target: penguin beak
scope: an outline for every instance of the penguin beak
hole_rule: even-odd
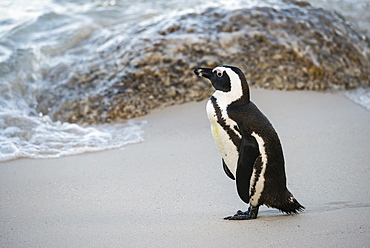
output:
[[[204,77],[209,79],[213,74],[212,70],[214,69],[212,68],[196,68],[194,71],[194,72],[196,75]]]

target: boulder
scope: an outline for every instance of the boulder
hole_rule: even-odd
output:
[[[120,30],[127,33],[126,37],[118,42],[112,42],[115,37],[108,38],[105,42],[104,49],[86,59],[77,62],[66,78],[62,78],[63,64],[49,70],[45,76],[45,80],[65,82],[50,90],[42,92],[38,98],[39,103],[38,110],[49,115],[55,120],[82,123],[100,123],[132,118],[147,114],[154,109],[192,101],[198,101],[209,97],[213,90],[206,80],[199,79],[191,72],[198,66],[212,67],[223,64],[239,66],[245,73],[248,82],[251,87],[282,90],[338,90],[351,89],[370,84],[370,44],[367,37],[353,29],[343,16],[337,13],[320,8],[316,8],[305,2],[289,0],[263,6],[248,6],[208,8],[197,12],[187,12],[144,22],[130,30]]]

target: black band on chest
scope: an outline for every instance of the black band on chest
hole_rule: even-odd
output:
[[[215,110],[216,115],[217,119],[217,123],[225,130],[231,139],[234,145],[239,148],[241,139],[239,137],[235,132],[230,126],[226,124],[226,120],[222,117],[222,112],[217,102],[217,100],[213,95],[210,99]]]

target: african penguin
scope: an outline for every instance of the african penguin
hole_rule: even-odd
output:
[[[259,206],[264,205],[278,209],[283,212],[290,214],[303,211],[304,207],[297,201],[287,188],[282,147],[278,136],[272,125],[267,118],[250,99],[249,87],[242,71],[238,67],[224,65],[213,68],[198,68],[194,70],[195,74],[209,79],[216,90],[208,102],[206,108],[211,127],[213,137],[222,157],[223,168],[228,177],[236,181],[237,192],[242,200],[250,205],[247,211],[238,210],[235,215],[223,218],[229,220],[244,220],[257,218]]]

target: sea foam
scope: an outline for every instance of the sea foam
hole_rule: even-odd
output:
[[[347,91],[345,95],[351,100],[356,103],[362,106],[368,110],[370,110],[370,88],[363,88],[361,87],[354,90],[348,91]]]
[[[64,156],[104,150],[123,147],[128,144],[137,143],[144,140],[144,132],[143,128],[147,121],[136,121],[130,120],[124,123],[97,125],[93,127],[84,127],[76,124],[58,121],[54,122],[47,116],[30,116],[19,113],[6,113],[0,113],[0,161],[6,161],[21,158],[56,158]]]

